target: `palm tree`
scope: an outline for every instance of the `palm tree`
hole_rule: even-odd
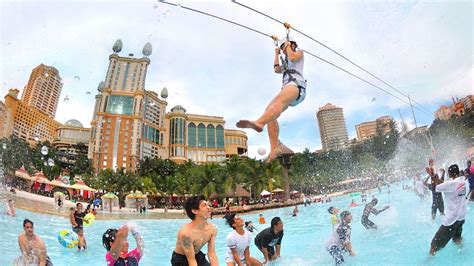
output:
[[[225,175],[226,177],[224,187],[229,190],[234,190],[237,184],[241,184],[246,178],[248,174],[252,171],[248,165],[240,160],[238,156],[234,155],[229,159],[231,160],[227,161],[224,167]]]

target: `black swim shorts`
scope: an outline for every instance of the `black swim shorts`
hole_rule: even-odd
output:
[[[171,265],[174,266],[187,266],[189,265],[187,259],[185,255],[179,254],[173,251],[172,257],[171,260]],[[196,255],[195,253],[195,258],[198,265],[199,266],[210,266],[210,264],[206,259],[206,257],[204,253],[201,252],[203,251],[199,251]]]
[[[452,239],[456,241],[461,239],[462,232],[462,228],[464,223],[464,220],[460,221],[457,221],[453,224],[451,226],[447,226],[441,225],[439,229],[432,240],[431,244],[432,250],[433,248],[435,252],[445,247],[448,242]]]

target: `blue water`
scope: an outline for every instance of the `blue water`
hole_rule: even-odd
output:
[[[363,205],[353,208],[348,207],[352,197],[348,196],[333,199],[333,203],[315,204],[305,207],[300,205],[300,214],[296,218],[290,215],[292,208],[277,209],[263,212],[268,223],[274,215],[283,218],[285,235],[282,242],[282,259],[272,265],[334,265],[333,260],[325,249],[325,242],[331,234],[330,218],[327,209],[331,204],[343,210],[348,210],[353,213],[352,234],[352,243],[356,253],[355,257],[345,256],[347,265],[392,265],[396,264],[415,265],[473,265],[474,245],[474,214],[472,210],[473,203],[470,203],[463,232],[464,239],[463,246],[460,248],[451,242],[433,258],[428,257],[429,243],[442,222],[438,216],[433,223],[430,215],[431,196],[423,202],[410,191],[404,191],[399,187],[392,186],[390,195],[385,187],[381,193],[374,193],[379,200],[379,208],[390,203],[391,208],[372,219],[380,228],[376,231],[367,231],[360,223]],[[27,217],[35,222],[35,231],[46,243],[48,254],[55,265],[105,265],[105,250],[102,246],[101,237],[105,229],[118,227],[126,221],[97,221],[90,227],[84,229],[89,248],[83,253],[60,246],[56,238],[58,230],[70,228],[68,219],[18,210],[15,218],[0,214],[0,248],[1,252],[0,265],[11,265],[12,261],[20,255],[17,240],[18,234],[23,233],[22,220]],[[169,265],[170,257],[175,245],[177,230],[189,220],[180,219],[176,220],[134,220],[144,238],[146,250],[140,265]],[[216,241],[216,249],[220,265],[225,265],[224,256],[226,248],[225,243],[226,236],[231,230],[219,217],[211,220],[218,228],[218,235]],[[257,222],[257,214],[242,215],[245,220],[253,220],[258,229],[264,229]],[[262,259],[263,257],[252,243],[251,250],[252,256]],[[135,247],[133,237],[129,235],[130,250]],[[5,209],[5,204],[0,204],[1,209]],[[359,204],[360,197],[354,197]]]

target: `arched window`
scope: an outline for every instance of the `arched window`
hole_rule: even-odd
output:
[[[196,147],[197,144],[196,143],[197,138],[196,137],[197,132],[196,131],[196,125],[192,122],[188,124],[188,147]]]
[[[220,125],[219,124],[216,128],[216,136],[217,148],[222,149],[225,147],[224,144],[224,128]]]
[[[206,129],[205,125],[201,123],[201,124],[198,125],[198,147],[206,147]]]
[[[213,125],[211,124],[210,123],[207,127],[207,147],[210,148],[215,148],[216,144],[215,137],[215,129]]]

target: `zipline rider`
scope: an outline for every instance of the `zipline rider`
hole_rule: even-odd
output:
[[[289,35],[289,25],[287,25],[287,36],[279,41],[275,36],[272,36],[276,45],[274,61],[274,73],[283,74],[282,87],[279,93],[274,97],[265,110],[261,117],[254,121],[246,120],[241,120],[237,122],[236,126],[240,128],[251,128],[259,132],[263,131],[264,126],[267,125],[268,134],[270,142],[271,150],[267,160],[270,162],[277,157],[284,154],[293,154],[293,151],[284,145],[279,140],[279,125],[277,119],[289,106],[296,106],[304,100],[306,95],[306,81],[303,75],[304,59],[304,54],[302,50],[297,49],[297,44]],[[284,58],[280,53],[282,50]]]

